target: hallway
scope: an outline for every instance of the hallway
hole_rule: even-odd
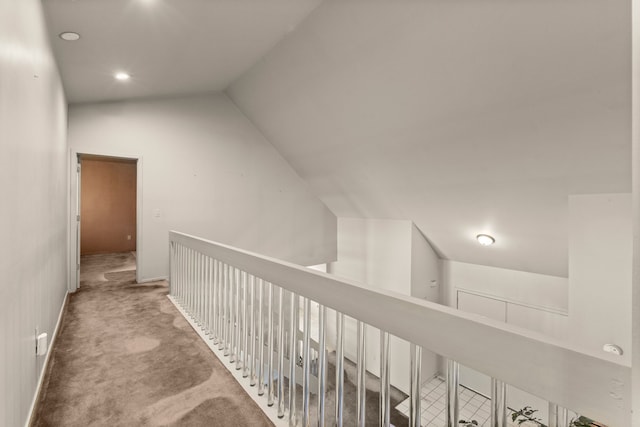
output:
[[[268,426],[272,424],[207,347],[166,297],[169,288],[165,281],[135,284],[135,259],[132,252],[115,254],[86,256],[82,258],[80,290],[71,295],[54,346],[31,426],[79,426],[102,425],[116,426],[197,425],[239,425]]]

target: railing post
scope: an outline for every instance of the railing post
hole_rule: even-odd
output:
[[[189,248],[187,248],[187,261],[186,265],[187,271],[187,303],[186,305],[188,314],[191,319],[194,319],[193,310],[193,263],[192,250]]]
[[[310,422],[309,417],[310,382],[310,360],[311,362],[310,353],[310,322],[311,300],[308,298],[304,298],[303,324],[304,328],[303,335],[303,350],[302,354],[303,358],[302,364],[303,374],[303,412],[302,423],[303,427],[308,427]]]
[[[225,264],[218,260],[218,302],[217,300],[218,306],[217,326],[218,334],[218,350],[224,350],[224,289],[225,284],[224,279],[224,270]]]
[[[264,292],[264,280],[258,277],[258,347],[259,351],[258,356],[258,395],[261,396],[264,394],[264,385],[265,381],[264,374],[264,314],[263,310],[264,300],[263,296]]]
[[[229,291],[230,292],[229,299],[229,310],[230,314],[229,318],[230,322],[229,329],[230,327],[230,335],[229,339],[230,343],[230,351],[229,360],[232,364],[236,362],[236,324],[236,300],[237,290],[236,273],[236,268],[230,265],[229,270],[229,278],[230,282]]]
[[[335,427],[342,427],[343,423],[343,412],[344,390],[344,314],[336,311],[336,363],[335,361],[336,371],[335,420]]]
[[[325,416],[325,403],[326,381],[326,335],[325,331],[326,325],[326,307],[319,305],[319,333],[318,337],[319,347],[317,371],[318,384],[317,405],[317,421],[318,426],[324,426]]]
[[[458,363],[452,360],[447,360],[447,400],[446,404],[447,412],[447,427],[458,427],[459,398],[458,397],[458,387],[459,367]]]
[[[290,427],[294,427],[297,423],[296,396],[296,377],[297,355],[297,343],[298,321],[298,297],[294,292],[290,292],[290,326],[289,337],[290,341],[289,356],[290,367],[289,380],[289,423]]]
[[[357,323],[357,427],[364,427],[366,420],[366,323],[359,321]]]
[[[490,422],[491,427],[507,427],[506,397],[506,385],[502,382],[492,377],[491,382],[491,403]]]
[[[213,309],[213,275],[212,260],[209,256],[205,256],[205,291],[206,295],[205,304],[205,333],[211,340],[213,337],[212,321]]]
[[[267,334],[268,359],[267,370],[268,406],[273,406],[274,402],[273,368],[273,355],[274,351],[273,344],[273,283],[267,282],[268,313]]]
[[[246,378],[249,376],[249,364],[248,360],[249,344],[249,335],[250,327],[249,329],[248,308],[248,280],[247,273],[243,271],[242,274],[242,332],[243,339],[242,348],[242,363],[243,377]]]
[[[230,344],[231,336],[231,319],[230,321],[231,313],[231,288],[230,271],[230,266],[225,263],[224,268],[224,297],[223,301],[224,309],[224,341],[223,339],[224,347],[224,356],[229,356],[230,354],[231,342]]]
[[[195,323],[200,327],[201,323],[199,312],[199,305],[200,301],[199,294],[199,253],[192,249],[192,281],[193,303],[193,311],[192,316]]]
[[[549,415],[548,416],[548,427],[558,427],[558,408],[556,404],[551,402],[549,402],[548,411]]]
[[[379,422],[381,426],[388,427],[390,423],[390,364],[389,357],[390,337],[390,333],[380,330],[380,383],[379,406]]]
[[[211,328],[212,334],[211,334],[213,345],[217,344],[219,340],[217,325],[218,313],[218,264],[216,259],[212,257],[211,262],[211,278],[212,282],[211,295],[211,303],[212,307],[211,318]]]
[[[256,283],[255,276],[251,275],[249,279],[250,283],[250,326],[249,330],[251,343],[250,356],[250,386],[255,386],[256,382],[256,339],[255,309],[255,287]]]
[[[241,351],[242,351],[241,345],[242,343],[241,339],[242,317],[240,302],[242,285],[241,280],[241,274],[240,270],[236,267],[234,276],[235,278],[235,319],[234,328],[235,336],[234,340],[235,344],[236,361],[236,365],[235,369],[240,371],[241,367],[242,357]]]
[[[284,290],[279,286],[278,293],[278,313],[279,317],[278,326],[278,339],[277,337],[278,345],[278,417],[283,418],[285,414],[284,393],[284,368],[285,351],[284,338],[284,321],[285,317],[284,296]]]
[[[203,328],[204,314],[203,310],[204,298],[204,292],[203,269],[203,259],[204,255],[198,252],[196,254],[196,291],[197,299],[196,312],[197,324],[201,329]]]
[[[567,409],[550,402],[549,405],[549,427],[569,427],[569,415]]]
[[[420,346],[410,343],[410,407],[409,420],[409,427],[421,427],[421,372],[422,350]]]
[[[211,334],[209,321],[211,307],[210,300],[211,293],[210,290],[210,259],[207,255],[203,255],[203,297],[204,295],[203,304],[203,326],[204,332],[206,336]]]

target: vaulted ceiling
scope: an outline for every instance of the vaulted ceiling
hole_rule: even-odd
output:
[[[152,0],[45,0],[51,35],[69,99],[75,102],[224,90],[337,216],[348,217],[408,219],[415,223],[444,258],[559,276],[567,276],[568,242],[568,195],[631,191],[630,143],[631,86],[630,24],[628,1],[572,0],[426,0],[256,1]],[[132,73],[132,84],[117,86],[110,77],[115,67],[123,67]],[[473,238],[483,232],[495,235],[497,244],[483,249]],[[64,43],[56,34],[69,30],[81,32],[81,41]]]

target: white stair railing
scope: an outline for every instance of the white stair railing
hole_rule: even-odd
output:
[[[630,368],[579,350],[545,336],[419,299],[387,291],[368,288],[360,284],[278,260],[174,231],[170,233],[170,298],[184,310],[254,387],[258,396],[266,395],[269,406],[276,404],[279,418],[288,417],[289,425],[343,425],[344,403],[344,315],[357,320],[357,399],[352,403],[357,409],[357,425],[364,426],[366,416],[365,368],[366,330],[368,324],[380,330],[380,407],[377,416],[380,425],[390,425],[390,371],[389,338],[393,335],[411,343],[410,360],[405,364],[410,373],[410,397],[409,426],[420,426],[421,353],[423,348],[445,357],[447,361],[447,427],[458,427],[458,365],[463,364],[492,377],[491,426],[500,427],[506,425],[506,383],[549,401],[549,426],[560,426],[566,423],[567,408],[610,426],[630,426]],[[334,414],[325,414],[326,382],[326,307],[336,311],[336,385]],[[319,303],[318,344],[311,339],[310,301]],[[296,407],[296,384],[302,384],[302,408]],[[303,314],[301,351],[299,351],[300,328],[298,314],[300,299]],[[316,411],[311,415],[309,402],[311,394],[317,395]],[[289,387],[288,402],[284,399],[285,380]],[[315,372],[318,381],[311,381]]]

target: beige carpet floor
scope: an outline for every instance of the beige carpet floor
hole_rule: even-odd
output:
[[[31,422],[32,426],[267,426],[273,425],[167,299],[168,288],[166,282],[135,284],[135,259],[132,253],[87,256],[82,258],[81,286],[78,292],[71,294],[50,359],[40,396]]]

